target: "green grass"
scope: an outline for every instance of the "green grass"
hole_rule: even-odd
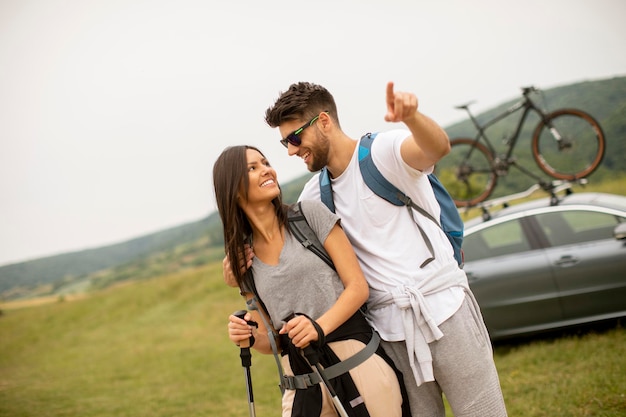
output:
[[[220,263],[210,267],[142,282],[138,282],[96,293],[85,299],[5,311],[0,318],[0,416],[194,416],[239,416],[247,412],[246,392],[238,349],[227,340],[226,323],[228,314],[245,306],[237,293],[222,283]],[[253,372],[260,401],[258,407],[260,415],[273,415],[279,402],[272,362],[257,354],[253,360]]]
[[[624,344],[626,340],[626,331],[619,325],[608,330],[578,334],[563,335],[557,338],[531,341],[514,346],[503,346],[495,349],[495,356],[509,415],[515,416],[626,416],[626,358],[624,358]]]
[[[222,283],[220,263],[204,268],[108,289],[74,301],[59,301],[37,306],[5,310],[0,318],[0,417],[53,417],[70,416],[93,417],[148,416],[152,417],[195,416],[243,417],[248,415],[245,381],[238,350],[227,338],[226,316],[245,306],[237,292]],[[496,346],[495,358],[510,416],[621,416],[626,414],[626,331],[618,326],[605,330]],[[279,414],[280,396],[273,357],[253,352],[252,374],[257,416],[274,416]]]

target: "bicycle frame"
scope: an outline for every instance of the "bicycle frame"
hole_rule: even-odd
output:
[[[500,121],[515,113],[523,108],[523,112],[519,120],[513,135],[508,138],[507,143],[507,147],[504,160],[508,166],[512,162],[511,158],[516,144],[521,132],[523,126],[529,113],[534,111],[545,121],[545,114],[528,96],[529,92],[537,91],[531,87],[523,88],[523,98],[519,101],[508,108],[507,110],[481,125],[471,112],[468,105],[458,107],[464,109],[468,112],[469,117],[477,131],[475,138],[475,142],[479,142],[482,137],[486,145],[495,160],[497,157],[496,151],[486,134],[485,130]],[[560,136],[556,136],[556,140],[560,140]]]

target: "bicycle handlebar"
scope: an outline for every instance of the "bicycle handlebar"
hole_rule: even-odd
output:
[[[519,101],[514,105],[507,111],[494,119],[486,125],[485,124],[481,125],[474,117],[470,110],[469,106],[476,101],[471,101],[461,105],[455,106],[456,109],[461,110],[465,110],[476,127],[480,130],[480,129],[497,121],[515,111],[523,107],[528,103],[532,103],[531,99],[528,97],[530,93],[542,91],[539,88],[533,85],[521,87],[523,99]]]

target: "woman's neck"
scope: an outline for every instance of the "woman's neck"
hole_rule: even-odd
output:
[[[284,228],[280,225],[273,204],[267,209],[259,209],[246,212],[252,228],[252,246],[256,258],[268,265],[278,265],[280,261],[280,257],[284,244]]]
[[[253,235],[252,238],[257,244],[263,242],[270,243],[278,237],[279,237],[282,242],[282,231],[273,205],[271,204],[261,207],[249,208],[245,211],[252,228]]]

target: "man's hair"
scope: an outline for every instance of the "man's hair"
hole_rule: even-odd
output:
[[[299,82],[291,85],[287,91],[281,93],[275,104],[266,110],[265,119],[268,125],[273,128],[280,126],[283,122],[294,120],[307,120],[312,118],[322,112],[327,112],[334,121],[337,126],[340,127],[338,117],[336,105],[333,97],[327,89],[320,85],[307,82]]]

